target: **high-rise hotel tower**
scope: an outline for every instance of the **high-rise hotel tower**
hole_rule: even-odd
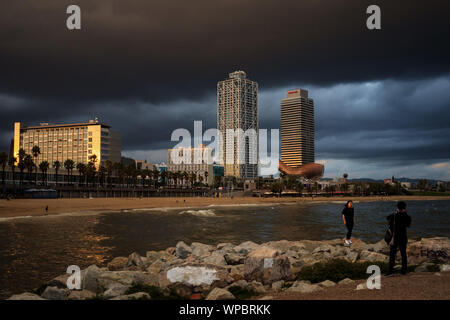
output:
[[[308,97],[308,91],[301,89],[287,91],[286,98],[282,99],[281,104],[281,159],[287,166],[295,168],[310,163],[314,163],[315,159],[314,140],[314,101]]]
[[[223,143],[220,151],[225,171],[225,176],[232,176],[242,179],[255,179],[258,175],[258,111],[257,104],[258,84],[254,81],[249,80],[244,71],[236,71],[229,74],[229,78],[218,82],[217,87],[217,104],[218,108],[217,121],[217,128],[222,135]],[[256,134],[253,139],[247,135],[243,137],[238,134],[234,137],[234,141],[227,141],[227,129],[232,129],[236,132],[249,132],[253,129]]]

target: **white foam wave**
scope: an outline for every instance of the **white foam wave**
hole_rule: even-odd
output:
[[[182,215],[186,214],[190,215],[197,216],[209,217],[216,216],[214,210],[210,209],[202,209],[198,210],[185,210],[178,213]]]

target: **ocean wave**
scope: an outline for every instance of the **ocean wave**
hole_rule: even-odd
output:
[[[211,209],[201,209],[199,210],[186,210],[179,212],[179,214],[184,215],[186,214],[196,216],[209,217],[216,216],[215,211]]]

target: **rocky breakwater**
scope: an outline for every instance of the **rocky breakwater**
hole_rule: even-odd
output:
[[[343,246],[342,240],[312,241],[308,240],[296,241],[281,240],[259,244],[249,241],[237,245],[230,243],[221,243],[217,245],[211,245],[195,242],[190,245],[180,241],[176,246],[160,251],[148,251],[144,256],[135,252],[127,257],[116,257],[109,262],[105,268],[92,265],[81,271],[81,288],[77,290],[69,290],[66,285],[69,274],[59,276],[32,292],[15,295],[10,298],[17,300],[43,299],[62,300],[101,299],[123,300],[136,299],[204,299],[210,300],[243,299],[253,296],[266,296],[272,292],[286,291],[305,293],[323,290],[334,285],[352,283],[352,279],[347,279],[331,281],[327,279],[316,283],[300,279],[298,275],[304,268],[337,260],[352,264],[372,262],[387,263],[389,249],[383,240],[372,244],[357,240],[349,247]],[[410,242],[408,250],[410,260],[418,264],[418,271],[449,271],[450,238],[429,238]]]

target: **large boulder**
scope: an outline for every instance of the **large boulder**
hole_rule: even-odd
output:
[[[359,257],[359,260],[365,261],[376,262],[387,262],[389,261],[389,257],[386,255],[379,253],[367,250],[362,250]]]
[[[129,259],[130,258],[124,257],[117,257],[113,259],[107,264],[107,266],[108,270],[113,271],[124,270],[126,266]]]
[[[192,253],[192,248],[182,241],[181,241],[179,242],[178,242],[175,248],[175,254],[178,258],[185,259]]]
[[[206,300],[234,300],[235,298],[229,291],[224,289],[218,288],[214,288],[208,295],[206,298]]]
[[[50,300],[67,300],[70,293],[70,289],[63,289],[55,287],[49,286],[44,290],[44,291],[41,296],[42,298]]]
[[[27,292],[25,293],[14,295],[7,299],[8,300],[47,300],[34,293],[29,293]]]
[[[118,283],[114,283],[103,293],[103,297],[106,299],[111,299],[120,296],[124,295],[127,290],[128,290],[130,286],[125,285]]]
[[[246,241],[237,246],[236,245],[233,249],[233,251],[239,254],[246,255],[250,253],[250,252],[259,248],[260,246],[257,244],[251,241]]]
[[[131,270],[145,270],[145,266],[144,261],[140,255],[136,252],[133,252],[128,258],[126,265],[126,269]]]
[[[299,252],[305,249],[305,245],[304,244],[297,241],[280,240],[278,241],[273,241],[262,244],[264,246],[266,246],[274,249],[279,251],[281,254],[286,253],[289,251]]]
[[[68,297],[69,300],[81,300],[92,299],[96,297],[96,294],[90,291],[86,290],[75,290],[71,291]]]
[[[264,286],[261,282],[256,281],[252,281],[248,283],[247,290],[251,292],[256,295],[266,294],[266,290]]]
[[[181,283],[190,287],[206,286],[216,286],[223,287],[232,282],[233,280],[226,269],[218,266],[213,265],[185,264],[187,265],[178,266],[168,269],[165,273],[165,279],[160,280],[160,285],[164,286],[168,286],[175,283]]]
[[[266,284],[270,284],[273,282],[280,280],[288,280],[291,276],[289,258],[285,255],[280,255],[279,251],[267,247],[263,247],[249,252],[244,264],[244,276],[246,280],[256,280]]]
[[[419,241],[414,242],[410,244],[407,249],[408,261],[411,264],[419,264],[423,262],[434,262],[445,263],[450,261],[450,239],[447,237],[436,237],[434,238],[423,238]]]
[[[81,271],[81,287],[83,290],[87,290],[97,294],[101,292],[101,288],[99,286],[98,281],[101,271],[96,265],[92,265],[87,268]]]
[[[226,252],[224,256],[225,259],[227,264],[230,265],[234,265],[243,264],[245,260],[245,256],[234,252]]]
[[[220,266],[226,266],[227,264],[227,263],[224,257],[223,253],[222,253],[219,251],[214,251],[213,253],[204,259],[203,260],[205,263]]]
[[[198,242],[194,242],[191,244],[192,254],[194,255],[201,258],[205,257],[211,254],[212,250],[213,252],[215,248],[213,246],[204,244]]]
[[[47,283],[47,286],[51,286],[63,289],[63,288],[67,288],[67,281],[70,276],[70,274],[65,273],[67,274],[63,274],[51,280]]]
[[[105,271],[100,273],[97,279],[97,283],[100,290],[101,291],[108,289],[113,285],[118,283],[126,286],[130,286],[136,283],[153,286],[159,286],[159,279],[158,275],[147,273],[149,272],[135,271]]]
[[[137,292],[137,293],[126,295],[119,296],[111,299],[112,300],[147,300],[151,299],[151,297],[148,293],[142,292]]]

